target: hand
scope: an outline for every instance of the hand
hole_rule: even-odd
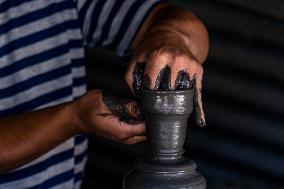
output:
[[[189,49],[184,39],[174,34],[160,32],[159,35],[150,35],[138,45],[134,52],[133,56],[127,71],[125,78],[127,83],[130,87],[135,95],[137,96],[141,88],[144,87],[153,90],[184,90],[194,88],[196,92],[195,95],[195,111],[197,115],[197,124],[201,126],[205,126],[205,118],[202,106],[201,92],[202,88],[202,81],[203,69],[201,65]]]
[[[84,95],[78,100],[74,102],[73,106],[76,116],[75,120],[81,131],[93,134],[127,144],[134,144],[145,140],[145,136],[143,135],[145,132],[145,125],[141,118],[141,115],[136,102],[134,101],[117,98],[103,93],[99,90],[94,90],[88,92]]]

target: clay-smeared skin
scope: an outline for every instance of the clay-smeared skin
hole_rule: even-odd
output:
[[[190,89],[192,88],[194,83],[195,83],[195,77],[191,80],[190,81],[190,77],[188,73],[182,70],[180,72],[179,70],[175,83],[175,89],[181,90],[185,90]]]
[[[201,96],[202,88],[198,88],[197,83],[196,75],[195,74],[193,79],[194,83],[193,83],[195,90],[194,99],[195,115],[196,121],[201,127],[206,126],[206,123],[204,119],[204,114],[201,108],[202,108],[201,105],[203,104],[199,103],[199,102],[201,98]]]
[[[160,87],[162,89],[168,89],[167,85],[163,85],[168,82],[166,76],[164,81],[161,76],[166,74],[163,72],[170,72],[170,85],[169,90],[175,90],[178,88],[186,88],[191,86],[191,82],[195,76],[196,86],[196,99],[198,105],[195,112],[200,112],[198,125],[205,125],[205,117],[202,105],[201,93],[203,69],[202,66],[208,54],[209,47],[208,32],[202,22],[189,11],[185,9],[166,3],[156,7],[145,21],[133,42],[131,47],[132,57],[128,68],[125,75],[125,79],[128,85],[132,88],[133,80],[133,71],[137,63],[142,62],[146,63],[145,71],[143,77],[142,86],[145,84],[149,85],[148,89],[155,90]],[[180,81],[177,77],[183,78],[189,76],[190,80],[184,79],[181,80],[180,86],[176,87],[175,82],[178,83]],[[184,74],[188,72],[188,76]]]
[[[138,94],[142,84],[142,79],[143,75],[146,65],[146,63],[144,62],[139,62],[141,63],[137,63],[133,71],[133,82],[132,87],[135,95],[137,95]]]
[[[178,72],[175,82],[174,90],[186,90],[190,89],[195,88],[194,103],[195,114],[197,124],[202,127],[206,125],[204,118],[204,114],[202,110],[201,96],[201,92],[202,88],[201,87],[202,79],[197,79],[197,75],[196,73],[192,73],[192,80],[190,77],[189,73],[183,70],[182,70]],[[152,83],[150,77],[146,74],[144,74],[144,78],[142,77],[145,69],[145,63],[138,63],[140,64],[136,64],[133,74],[133,79],[134,83],[132,84],[137,88],[133,88],[136,93],[137,97],[141,87],[145,88],[150,89],[150,84]],[[169,66],[165,66],[165,67],[161,69],[156,79],[155,84],[155,90],[170,90],[170,85],[171,69]]]
[[[132,106],[133,110],[130,112],[135,112],[135,115],[131,115],[129,112],[129,104],[133,102],[130,101],[132,100],[124,99],[110,95],[103,93],[102,99],[104,104],[112,114],[107,113],[101,114],[99,115],[104,116],[110,116],[114,115],[118,117],[120,121],[124,122],[128,124],[132,124],[134,125],[141,122],[143,119],[139,112],[140,112],[138,106]]]
[[[155,90],[170,90],[170,84],[171,68],[168,66],[166,66],[162,69],[161,69],[156,79],[155,84]],[[187,90],[192,88],[194,83],[195,83],[194,81],[196,76],[194,75],[193,79],[191,81],[188,73],[182,70],[178,72],[175,83],[174,90]],[[142,82],[145,84],[142,86],[149,89],[149,84],[151,83],[150,78],[147,74],[145,74],[145,78],[147,78],[147,82]]]
[[[169,90],[170,84],[170,78],[171,70],[169,66],[166,66],[162,69],[161,69],[156,79],[155,84],[155,90]],[[148,89],[148,86],[147,87]]]

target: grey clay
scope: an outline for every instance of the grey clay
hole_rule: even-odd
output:
[[[146,122],[147,149],[148,153],[146,157],[138,162],[124,177],[123,188],[126,189],[206,189],[206,183],[205,178],[196,171],[196,165],[193,161],[189,160],[182,156],[183,152],[183,145],[185,141],[187,125],[187,120],[193,109],[193,105],[194,89],[173,91],[153,91],[145,89],[141,89],[140,105],[144,114],[145,114]]]

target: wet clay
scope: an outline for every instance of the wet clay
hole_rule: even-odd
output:
[[[193,109],[194,88],[187,90],[178,90],[172,91],[168,90],[156,91],[143,88],[141,91],[140,97],[141,109],[145,115],[146,135],[147,139],[146,141],[147,153],[146,157],[136,162],[135,166],[124,176],[123,189],[206,189],[206,181],[204,177],[196,171],[196,164],[182,155],[184,152],[183,146],[186,138],[187,122],[189,115],[192,113]]]
[[[111,113],[112,114],[107,113],[103,114],[99,114],[102,116],[109,116],[113,115],[117,117],[121,121],[130,124],[137,124],[142,122],[143,118],[140,113],[138,105],[132,105],[130,104],[134,102],[133,101],[126,99],[124,99],[114,96],[104,93],[103,94],[102,99],[104,104]],[[130,106],[132,114],[129,112]]]
[[[165,66],[165,67],[161,69],[156,79],[155,86],[155,90],[169,90],[170,84],[170,82],[171,70],[169,66]]]
[[[190,78],[190,77],[188,73],[183,70],[181,70],[180,72],[179,70],[175,83],[175,89],[180,90],[187,90],[193,88],[193,84],[195,83],[195,79],[194,77],[191,81]]]
[[[198,85],[201,85],[201,81],[199,84],[197,81],[197,76],[198,75],[194,74],[191,79],[190,76],[186,71],[182,70],[178,72],[175,82],[174,90],[188,90],[193,88],[195,89],[194,102],[194,112],[197,125],[201,126],[202,127],[206,125],[204,118],[204,116],[201,105],[201,87]],[[133,74],[133,89],[135,93],[135,96],[140,96],[138,95],[140,92],[141,88],[144,88],[149,89],[152,82],[150,76],[144,73],[146,65],[145,61],[142,63],[137,63],[134,69]],[[171,69],[169,66],[165,66],[165,67],[161,69],[156,79],[155,84],[154,90],[168,90],[170,89],[170,85]]]
[[[138,95],[142,85],[143,80],[143,76],[146,65],[146,63],[144,62],[138,62],[135,67],[132,74],[133,74],[133,82],[132,86],[135,96],[137,96]]]
[[[170,90],[170,83],[171,73],[171,69],[169,66],[165,66],[165,67],[161,69],[156,79],[155,84],[154,90]],[[189,74],[183,70],[182,70],[178,72],[175,83],[174,90],[183,90],[190,89],[194,87],[194,77],[191,81]],[[151,88],[150,87],[151,82],[152,84],[150,77],[146,74],[144,74],[143,82],[140,82],[144,84],[142,86],[147,89]]]

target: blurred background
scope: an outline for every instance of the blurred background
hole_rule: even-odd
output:
[[[205,110],[207,118],[207,128],[199,128],[190,121],[185,147],[187,156],[193,159],[198,165],[198,169],[207,179],[209,189],[284,189],[284,183],[284,0],[179,0],[174,2],[191,10],[204,22],[208,29],[210,36],[210,54],[204,66],[204,76],[203,97]],[[123,176],[131,166],[135,160],[145,154],[145,148],[144,143],[132,146],[123,145],[95,137],[90,137],[89,158],[83,184],[83,189],[117,189],[121,188]],[[118,60],[114,54],[104,49],[86,49],[88,61],[87,66],[87,80],[89,89],[100,88],[125,97],[131,97],[128,89],[123,80],[124,73],[127,64]]]

